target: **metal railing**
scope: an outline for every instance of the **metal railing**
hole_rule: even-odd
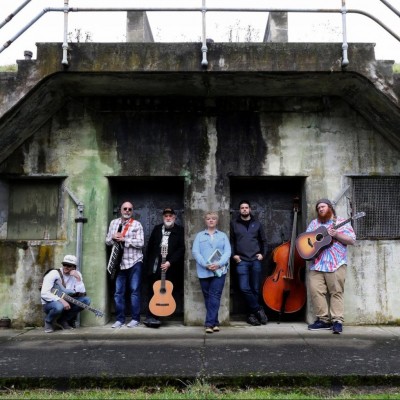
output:
[[[62,47],[63,53],[62,64],[68,66],[68,14],[71,12],[119,12],[123,11],[130,12],[202,12],[202,48],[201,46],[202,58],[201,64],[205,69],[208,65],[207,54],[208,50],[206,40],[206,13],[213,12],[267,12],[272,13],[276,12],[280,13],[284,12],[289,13],[329,13],[342,15],[342,59],[341,63],[342,67],[346,67],[349,63],[347,51],[348,50],[346,20],[346,15],[351,13],[363,15],[377,23],[400,43],[400,37],[381,21],[373,15],[363,10],[355,9],[348,9],[346,6],[346,0],[341,0],[342,6],[336,9],[312,8],[272,8],[266,7],[252,8],[212,7],[206,7],[206,0],[202,0],[202,7],[124,7],[120,8],[102,7],[91,8],[85,7],[69,7],[69,0],[64,0],[64,7],[60,8],[48,7],[44,8],[41,12],[4,44],[0,48],[0,53],[8,47],[31,26],[44,15],[49,12],[64,12],[64,34]],[[25,0],[23,4],[19,7],[2,22],[0,22],[0,29],[7,23],[32,0]],[[400,17],[400,12],[386,0],[379,0],[394,13]]]

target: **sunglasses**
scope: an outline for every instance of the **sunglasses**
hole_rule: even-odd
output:
[[[132,211],[132,208],[128,208],[126,207],[122,209],[125,211]]]

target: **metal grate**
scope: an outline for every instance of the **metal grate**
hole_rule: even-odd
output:
[[[400,198],[399,194],[400,182],[400,177],[352,177],[353,187],[353,206],[355,212],[366,211],[366,217],[354,221],[354,225],[357,235],[357,239],[396,239],[400,238]]]

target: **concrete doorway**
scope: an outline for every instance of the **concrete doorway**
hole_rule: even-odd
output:
[[[272,251],[284,242],[290,240],[292,232],[294,217],[294,199],[297,195],[301,198],[304,181],[304,177],[232,177],[230,181],[231,201],[230,209],[232,218],[237,216],[239,202],[244,199],[250,201],[253,215],[262,223],[267,239],[267,256],[263,263],[263,277],[262,282],[275,271],[275,264],[272,258]],[[246,316],[246,309],[238,287],[234,264],[232,262],[231,271],[230,302],[230,315],[233,320],[243,320]],[[281,320],[304,321],[304,308],[297,313],[282,315]],[[263,303],[261,286],[260,293],[260,305],[262,303],[270,320],[278,320],[278,313],[270,309]],[[301,227],[301,211],[298,215],[297,227]],[[305,270],[302,274],[303,280]]]
[[[134,208],[134,218],[142,224],[144,230],[145,242],[145,246],[143,250],[144,255],[146,255],[147,245],[151,232],[154,226],[162,222],[162,210],[167,207],[171,207],[176,211],[177,217],[176,222],[183,227],[183,208],[184,180],[178,177],[113,177],[109,178],[110,184],[111,199],[110,220],[119,216],[120,205],[125,201],[129,201],[133,202]],[[182,275],[182,281],[174,285],[173,293],[177,306],[174,314],[169,319],[183,320],[183,286],[184,278]],[[143,316],[145,314],[150,300],[148,292],[148,278],[146,260],[145,256],[144,261],[145,265],[144,268],[142,294],[142,304],[141,308]],[[113,296],[114,290],[113,283],[110,282],[109,296],[112,311],[114,306]]]

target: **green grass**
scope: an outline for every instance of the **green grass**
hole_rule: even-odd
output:
[[[220,388],[206,383],[196,382],[193,384],[188,384],[182,389],[174,387],[146,387],[138,389],[127,390],[113,389],[98,389],[65,391],[61,391],[40,389],[19,391],[10,389],[3,388],[0,392],[0,399],[122,399],[224,399],[327,399],[400,399],[400,388],[396,387],[377,387],[379,388],[367,387],[360,388],[354,387],[342,387],[334,389],[305,387],[299,388],[286,388],[266,387],[241,389],[237,388]]]
[[[17,72],[17,64],[11,64],[9,65],[0,65],[0,72]]]

